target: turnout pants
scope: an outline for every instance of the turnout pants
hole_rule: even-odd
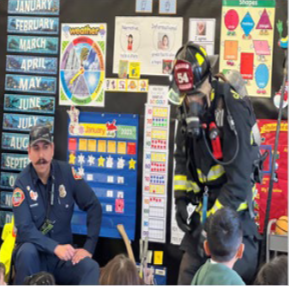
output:
[[[16,276],[15,279],[14,284],[19,285],[23,284],[25,277],[32,275],[41,271],[45,271],[54,275],[57,284],[64,285],[97,285],[99,278],[99,267],[98,263],[90,258],[86,258],[82,260],[76,265],[72,265],[72,261],[62,261],[56,255],[39,252],[33,243],[25,243],[17,248],[14,256]]]

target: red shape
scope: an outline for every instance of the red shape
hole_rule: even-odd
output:
[[[77,149],[77,139],[73,138],[69,138],[68,146],[68,150],[71,151],[76,151]]]
[[[136,155],[136,143],[132,143],[130,142],[128,143],[127,144],[127,154],[132,155]]]
[[[243,78],[246,79],[252,80],[253,78],[253,70],[254,58],[254,54],[252,53],[241,53],[241,65],[240,72]]]
[[[115,202],[115,212],[119,213],[123,213],[124,211],[124,199],[116,199]]]
[[[238,13],[234,10],[232,9],[228,11],[225,16],[225,26],[226,26],[228,30],[232,31],[236,29],[239,23],[239,18]]]
[[[108,122],[106,124],[107,130],[110,131],[116,131],[117,130],[116,123],[116,119],[115,121],[114,119],[112,123]]]

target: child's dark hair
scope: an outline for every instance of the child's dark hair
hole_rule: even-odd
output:
[[[55,280],[53,275],[47,272],[40,272],[33,275],[29,276],[26,277],[24,281],[24,285],[55,285]]]
[[[288,275],[287,271],[288,263],[288,257],[284,255],[280,256],[278,256],[268,263],[264,264],[259,271],[256,279],[254,285],[288,285]]]
[[[208,221],[207,227],[207,239],[212,259],[217,262],[227,262],[231,260],[235,255],[242,241],[242,229],[240,220],[236,211],[227,207],[218,210]]]
[[[6,269],[4,264],[0,262],[0,275],[6,276],[5,275]]]

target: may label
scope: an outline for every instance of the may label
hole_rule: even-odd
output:
[[[8,13],[11,14],[25,14],[38,15],[36,14],[43,15],[59,15],[59,0],[9,0],[8,7]]]
[[[57,54],[58,52],[58,38],[54,37],[44,37],[38,36],[40,37],[34,36],[36,37],[30,36],[20,36],[8,35],[7,39],[7,51],[11,52],[22,53],[32,53],[53,54]]]
[[[58,18],[46,17],[25,17],[13,16],[9,16],[8,19],[8,25],[7,29],[8,33],[25,34],[48,34],[46,35],[54,34],[58,34],[59,30],[59,20]]]
[[[27,150],[29,143],[29,135],[27,134],[8,133],[6,133],[2,132],[2,149],[12,150],[23,151],[27,151]]]
[[[29,132],[31,128],[32,127],[38,125],[43,125],[48,127],[51,133],[54,129],[54,119],[53,117],[45,116],[29,115],[19,114],[10,114],[4,113],[3,118],[3,129],[6,130],[21,131],[25,131]]]
[[[47,57],[24,56],[23,56],[10,55],[6,56],[6,71],[11,72],[27,73],[40,74],[57,74],[57,67],[58,63],[57,58]]]
[[[1,191],[0,198],[0,207],[3,208],[12,208],[12,195],[13,193],[11,192]]]
[[[17,75],[7,74],[5,78],[5,89],[10,91],[27,92],[40,93],[44,93],[55,94],[56,92],[56,78],[52,77],[35,76],[21,75]]]
[[[2,153],[1,162],[1,168],[7,170],[14,170],[21,171],[28,165],[30,161],[28,157],[28,155],[7,153]]]
[[[18,173],[2,172],[1,171],[0,183],[0,187],[3,189],[13,189],[14,187],[15,182],[18,175]]]
[[[53,97],[38,96],[20,95],[5,94],[4,99],[4,110],[6,111],[19,112],[28,112],[53,114],[55,110],[55,98]]]

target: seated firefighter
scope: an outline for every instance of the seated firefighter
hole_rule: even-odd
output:
[[[94,285],[98,284],[99,274],[99,265],[92,258],[96,245],[100,229],[102,214],[101,206],[93,191],[68,163],[53,160],[54,150],[54,145],[48,128],[43,126],[36,126],[31,129],[29,140],[28,154],[31,162],[20,174],[16,180],[12,200],[13,209],[17,231],[16,247],[14,253],[15,268],[16,272],[15,284],[23,284],[25,278],[41,271],[46,271],[54,275],[57,284],[87,284]],[[71,221],[75,202],[79,208],[87,213],[87,238],[83,248],[73,248],[72,243]]]
[[[203,245],[205,234],[203,227],[206,218],[225,206],[229,207],[237,211],[244,231],[243,240],[245,247],[243,258],[237,261],[234,268],[241,276],[244,281],[248,283],[253,279],[256,271],[258,259],[258,232],[254,220],[253,203],[256,179],[259,173],[259,147],[257,143],[258,132],[254,132],[257,126],[254,111],[248,98],[242,78],[235,73],[230,74],[234,79],[232,83],[219,81],[212,74],[211,69],[214,58],[209,58],[204,48],[192,42],[188,42],[177,52],[173,72],[173,81],[168,95],[171,102],[178,105],[179,119],[177,132],[175,140],[176,144],[175,158],[176,164],[174,182],[174,190],[176,209],[176,218],[178,225],[185,233],[180,247],[184,252],[180,268],[178,284],[190,284],[197,270],[206,260]],[[190,218],[188,217],[187,206],[190,202],[197,207]]]

